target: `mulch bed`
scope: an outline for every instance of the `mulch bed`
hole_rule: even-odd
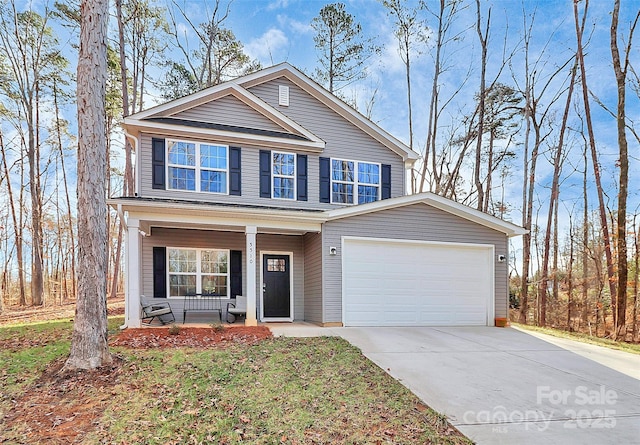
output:
[[[125,329],[109,342],[111,346],[123,346],[131,348],[140,349],[179,347],[219,348],[234,344],[240,344],[253,345],[267,338],[272,337],[271,331],[266,327],[262,326],[254,327],[246,327],[242,326],[234,327],[208,328],[180,327],[175,325],[176,333],[167,327],[155,328]]]

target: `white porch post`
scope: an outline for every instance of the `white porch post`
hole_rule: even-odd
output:
[[[247,308],[245,323],[246,326],[257,326],[256,309],[256,289],[257,285],[256,276],[256,241],[257,227],[253,226],[246,226],[246,266]]]
[[[127,221],[126,244],[126,270],[127,276],[126,281],[125,314],[125,326],[136,328],[141,326],[140,313],[140,243],[139,220],[130,218]]]

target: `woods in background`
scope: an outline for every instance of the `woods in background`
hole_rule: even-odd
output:
[[[385,25],[368,23],[345,3],[320,4],[308,24],[317,55],[315,65],[300,68],[373,121],[390,114],[402,116],[405,142],[423,156],[411,175],[411,192],[429,191],[521,225],[529,231],[510,254],[512,320],[606,336],[627,341],[640,341],[638,306],[640,204],[633,168],[640,149],[637,121],[640,111],[639,53],[635,33],[640,14],[636,3],[608,0],[606,15],[595,17],[589,0],[564,1],[565,22],[551,25],[531,3],[521,4],[518,18],[512,14],[506,24],[500,4],[475,0],[381,0],[376,4],[385,16]],[[69,110],[75,109],[75,70],[79,32],[79,6],[72,1],[23,11],[15,0],[8,0],[0,5],[0,10],[0,82],[0,311],[9,306],[50,306],[75,301],[78,236],[76,206],[77,123]],[[131,196],[134,192],[135,149],[119,128],[121,117],[259,69],[264,62],[250,56],[230,23],[234,2],[211,1],[196,18],[186,3],[143,0],[115,0],[111,6],[105,120],[107,196]],[[108,212],[108,297],[115,298],[123,293],[123,233],[118,214]],[[404,94],[393,97],[393,110],[385,106],[380,84],[390,81],[385,66],[391,53],[399,59],[398,83]],[[606,40],[606,60],[593,60],[590,48]],[[613,86],[610,96],[599,96],[594,86],[603,83]],[[595,121],[604,120],[612,132],[604,136]],[[559,41],[559,27],[571,30]]]

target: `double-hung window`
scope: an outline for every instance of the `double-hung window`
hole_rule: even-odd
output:
[[[191,294],[206,294],[219,296],[225,299],[229,294],[229,251],[212,249],[195,249],[167,248],[168,261],[169,297],[180,297]]]
[[[342,204],[361,204],[376,201],[380,199],[380,164],[335,159],[331,159],[331,202]]]
[[[226,194],[228,189],[228,146],[215,144],[167,140],[168,160],[168,183],[170,189],[218,193]]]
[[[272,159],[272,176],[273,198],[296,200],[296,193],[295,189],[296,181],[296,155],[291,153],[278,152],[274,151],[271,153]]]

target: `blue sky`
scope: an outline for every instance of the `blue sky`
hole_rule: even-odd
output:
[[[516,79],[522,84],[523,54],[521,48],[524,8],[529,18],[535,13],[531,54],[540,57],[537,68],[543,80],[574,53],[576,44],[572,0],[502,1],[482,2],[483,17],[491,6],[492,25],[489,44],[488,80],[494,78],[501,63],[504,44],[514,53],[509,67],[504,68],[500,77],[503,83],[514,85]],[[309,73],[316,67],[317,59],[310,22],[326,2],[313,0],[236,0],[231,6],[231,12],[227,24],[244,44],[246,52],[266,66],[286,61]],[[365,36],[374,36],[383,49],[380,57],[372,59],[367,78],[345,94],[363,101],[369,98],[373,89],[378,88],[372,119],[384,128],[403,140],[408,141],[404,69],[392,31],[392,21],[380,3],[373,0],[346,0],[346,8],[362,25]],[[466,84],[443,115],[443,133],[459,124],[463,114],[468,113],[479,84],[478,41],[475,30],[475,1],[466,6],[456,20],[455,31],[461,37],[445,52],[448,70],[441,78],[443,96],[459,87],[466,80]],[[586,63],[589,87],[610,109],[615,109],[615,87],[609,45],[610,12],[613,1],[591,1],[587,23]],[[415,144],[418,151],[424,144],[432,67],[431,47],[427,46],[414,55],[412,81],[414,108]],[[591,102],[605,185],[613,209],[616,200],[614,182],[618,172],[615,166],[617,147],[614,121],[597,103]],[[571,170],[582,169],[580,161],[582,141],[573,133],[567,137],[572,147],[566,167],[562,196],[569,208],[582,199],[581,175]],[[521,158],[517,156],[505,194],[514,207],[511,218],[518,223],[521,191]],[[638,144],[629,133],[629,149],[632,156],[630,210],[638,203],[638,183],[634,174],[638,169]],[[627,36],[629,19],[640,5],[640,0],[624,1],[619,31]],[[637,96],[630,88],[627,94],[627,113],[636,122],[640,121],[640,108]],[[551,181],[552,165],[542,158],[539,163],[539,182],[543,187]],[[187,2],[188,9],[195,14],[203,14],[206,2]],[[564,97],[555,104],[556,111],[552,126],[559,127]],[[559,89],[568,76],[563,73],[548,89],[553,92]],[[640,62],[640,41],[635,45],[633,61]],[[579,105],[572,113],[577,117],[581,112],[581,102],[573,101]],[[436,25],[431,17],[426,25]],[[541,102],[549,103],[550,95]],[[544,188],[540,200],[545,201]],[[579,124],[574,118],[572,126]]]

